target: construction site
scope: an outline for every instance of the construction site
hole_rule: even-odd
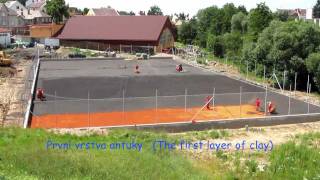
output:
[[[258,86],[242,80],[229,77],[217,72],[213,72],[187,64],[180,60],[175,60],[171,58],[154,57],[147,60],[125,60],[120,58],[72,59],[39,59],[35,66],[36,75],[35,77],[34,94],[37,89],[43,89],[45,101],[35,97],[30,107],[30,116],[24,126],[35,128],[77,128],[81,129],[94,128],[124,127],[161,129],[169,131],[198,130],[213,128],[241,128],[247,125],[254,126],[260,126],[295,123],[312,122],[319,118],[320,107],[314,105],[308,101],[303,101],[296,99],[293,91],[286,95],[281,94],[266,86]],[[271,102],[275,110],[270,114],[268,107]],[[176,69],[177,64],[184,68],[180,73]],[[259,107],[256,106],[259,100]]]

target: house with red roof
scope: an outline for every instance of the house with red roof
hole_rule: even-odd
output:
[[[76,16],[69,19],[66,23],[60,34],[56,37],[60,40],[60,45],[75,47],[93,49],[105,50],[109,48],[119,51],[132,47],[147,47],[158,52],[168,48],[174,47],[175,35],[173,26],[170,20],[167,16]]]

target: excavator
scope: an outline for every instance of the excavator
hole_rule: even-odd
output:
[[[11,60],[9,55],[7,55],[4,51],[0,51],[0,66],[6,66],[8,67],[12,65],[13,64],[12,60]]]

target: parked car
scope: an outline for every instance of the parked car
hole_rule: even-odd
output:
[[[68,57],[71,58],[86,58],[86,55],[84,55],[79,53],[75,53],[73,54],[69,54]]]

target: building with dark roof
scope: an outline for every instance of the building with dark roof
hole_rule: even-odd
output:
[[[173,26],[168,17],[164,16],[76,16],[69,19],[60,33],[56,38],[59,38],[62,45],[69,46],[73,46],[84,48],[106,50],[104,49],[111,48],[116,49],[121,51],[121,47],[136,46],[146,46],[150,47],[156,51],[162,51],[162,49],[170,48],[174,46],[174,37]]]

